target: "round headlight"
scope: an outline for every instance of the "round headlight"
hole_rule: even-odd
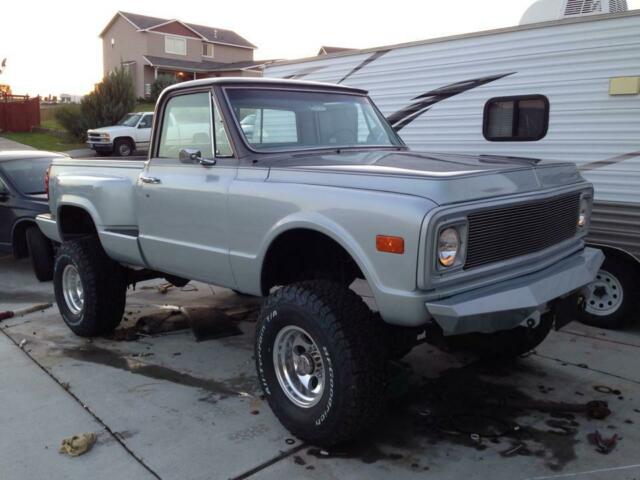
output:
[[[587,198],[582,198],[580,202],[580,210],[578,220],[578,228],[582,228],[586,227],[588,221],[589,211],[589,202]]]
[[[445,228],[440,234],[438,241],[438,249],[437,247],[438,260],[441,265],[445,267],[451,267],[455,263],[460,247],[460,237],[456,228]]]

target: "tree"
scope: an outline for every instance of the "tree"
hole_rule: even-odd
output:
[[[123,67],[118,67],[111,72],[95,87],[94,91],[83,98],[81,104],[81,111],[84,122],[89,128],[94,128],[111,125],[115,124],[126,114],[134,110],[136,102],[133,80],[129,72]]]
[[[162,75],[155,79],[151,87],[151,94],[150,99],[152,102],[156,102],[160,94],[164,89],[173,84],[177,83],[177,81],[174,77],[166,75]]]

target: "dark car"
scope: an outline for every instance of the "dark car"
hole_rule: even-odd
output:
[[[49,212],[44,180],[47,169],[53,159],[66,157],[65,155],[35,150],[31,151],[10,151],[0,152],[0,252],[11,253],[17,258],[31,257],[35,275],[41,281],[51,280],[53,269],[53,246],[50,240],[43,235],[35,222],[36,215]]]

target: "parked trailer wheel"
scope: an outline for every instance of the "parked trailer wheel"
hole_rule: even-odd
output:
[[[284,426],[300,439],[320,445],[334,445],[355,437],[377,420],[386,399],[386,357],[378,354],[381,345],[378,324],[362,299],[349,289],[332,282],[319,280],[293,284],[277,290],[268,297],[260,313],[257,328],[255,354],[258,376],[269,405]]]
[[[607,255],[605,261],[597,275],[595,281],[589,285],[589,295],[586,301],[586,307],[579,320],[585,324],[597,327],[609,329],[623,328],[634,320],[634,314],[637,310],[638,304],[637,294],[639,289],[636,266],[631,262],[615,256]]]
[[[110,333],[118,326],[124,313],[127,283],[125,269],[107,256],[97,238],[92,237],[79,240],[64,242],[57,253],[54,269],[54,290],[57,304],[64,321],[75,334],[84,337],[90,337]]]
[[[51,241],[42,233],[38,227],[34,225],[27,228],[25,233],[26,237],[26,241],[34,272],[37,279],[42,282],[53,280],[53,275],[54,255],[53,248]]]

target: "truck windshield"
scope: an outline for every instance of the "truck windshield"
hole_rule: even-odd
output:
[[[232,110],[247,142],[254,150],[268,152],[315,148],[335,148],[377,146],[386,147],[401,146],[402,142],[366,96],[346,93],[301,91],[270,89],[230,88],[226,90]]]
[[[118,123],[118,125],[130,127],[135,127],[142,116],[139,114],[126,114]]]
[[[34,159],[29,159],[13,160],[5,162],[2,165],[6,173],[19,192],[23,194],[31,195],[44,193],[44,185],[45,173],[51,162],[51,158],[38,158]]]

